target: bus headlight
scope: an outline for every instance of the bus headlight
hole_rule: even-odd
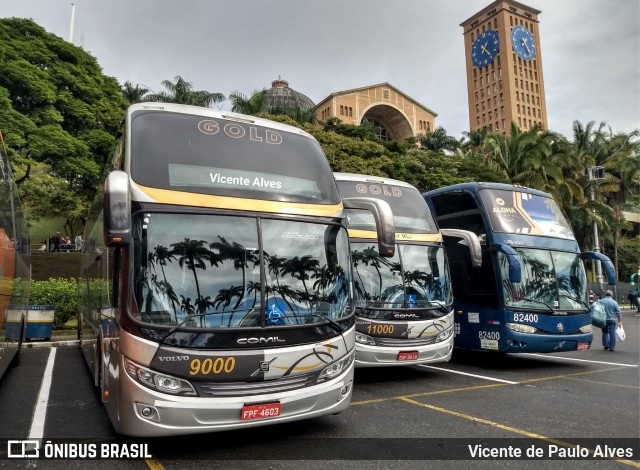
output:
[[[579,328],[579,331],[583,333],[591,333],[593,330],[592,326],[590,323]]]
[[[452,335],[453,331],[453,327],[451,327],[447,329],[438,334],[436,338],[436,343],[441,342],[446,340]]]
[[[513,323],[506,323],[506,327],[514,331],[522,333],[527,333],[532,334],[536,332],[537,330],[535,327],[528,325]]]
[[[197,394],[192,386],[188,381],[160,373],[154,372],[146,368],[135,363],[129,359],[125,357],[125,367],[127,372],[133,379],[149,388],[165,393],[176,395],[181,395],[196,396]]]
[[[351,352],[339,360],[330,365],[323,369],[318,378],[316,382],[321,382],[332,379],[337,376],[349,367],[353,363],[355,356],[355,347]]]
[[[374,339],[369,336],[359,332],[356,332],[355,337],[355,341],[358,343],[370,345],[375,346],[376,344]]]

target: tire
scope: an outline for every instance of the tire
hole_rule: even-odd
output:
[[[18,348],[16,353],[12,359],[10,365],[8,366],[12,367],[15,367],[19,365],[20,361],[20,355],[22,347],[24,335],[25,333],[25,319],[24,314],[21,319],[20,335],[18,343]]]

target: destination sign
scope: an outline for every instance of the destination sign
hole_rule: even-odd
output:
[[[263,173],[259,173],[241,170],[192,165],[174,164],[169,164],[169,185],[176,187],[206,187],[240,189],[269,192],[276,192],[288,195],[300,195],[312,198],[317,198],[321,196],[320,189],[315,181],[299,178]]]

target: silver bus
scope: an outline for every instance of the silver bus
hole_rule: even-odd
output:
[[[394,257],[382,257],[376,247],[377,236],[375,222],[370,212],[354,209],[347,209],[348,225],[353,267],[356,314],[356,367],[370,367],[445,362],[451,358],[453,346],[453,301],[450,275],[442,237],[426,203],[417,189],[408,183],[388,178],[346,173],[334,173],[341,197],[373,197],[387,202],[391,207],[394,219],[396,248]],[[473,238],[473,234],[460,231],[455,236]],[[479,241],[475,238],[476,255],[479,255]]]
[[[326,157],[315,139],[301,129],[253,117],[176,104],[147,103],[130,106],[106,168],[85,230],[80,293],[80,344],[114,428],[119,433],[137,436],[177,435],[244,428],[339,413],[348,407],[352,392],[355,349],[355,320],[345,207],[359,207],[373,211],[380,236],[379,249],[388,256],[394,255],[393,219],[388,205],[374,199],[358,198],[342,201]]]

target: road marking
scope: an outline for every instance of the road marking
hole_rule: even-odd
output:
[[[351,402],[350,406],[378,403],[403,398],[410,398],[419,397],[464,391],[501,387],[506,386],[510,384],[486,384],[488,385],[483,385],[464,387],[453,389],[448,389],[437,391],[423,392],[399,396],[398,396],[367,400],[356,402]]]
[[[165,468],[158,460],[151,458],[153,459],[146,459],[145,462],[149,468],[151,470],[165,470]]]
[[[542,357],[552,359],[572,361],[584,362],[600,364],[609,365],[621,366],[626,367],[638,367],[638,364],[628,364],[599,361],[590,360],[557,356],[548,355],[544,354],[526,353],[519,353],[524,356],[529,356]]]
[[[615,386],[627,388],[640,389],[640,387],[636,386],[620,384],[613,383],[607,382],[596,381],[581,379],[570,377],[565,377],[569,380],[579,381],[598,384]]]
[[[517,382],[509,381],[492,377],[489,377],[480,375],[472,374],[454,370],[438,367],[424,365],[420,364],[419,367],[438,370],[467,376],[488,380],[503,383],[510,384],[514,385],[519,383]]]
[[[514,433],[526,436],[527,437],[541,440],[565,447],[576,448],[577,446],[573,444],[555,439],[542,435],[502,424],[451,410],[413,400],[406,397],[398,397],[398,399],[409,403],[451,415],[478,423],[484,424]],[[631,460],[621,459],[615,459],[611,458],[610,460],[640,468],[640,463]],[[589,449],[590,453],[595,452],[591,449]]]
[[[52,381],[52,374],[57,348],[51,348],[47,363],[45,369],[33,416],[29,435],[29,439],[43,439],[45,421],[50,389]]]
[[[518,383],[524,385],[535,382],[551,380],[566,379],[575,376],[596,374],[606,372],[618,370],[624,370],[624,367],[616,367],[614,368],[610,368],[591,371],[587,371],[568,374],[564,374],[560,375],[543,377],[524,380]]]

